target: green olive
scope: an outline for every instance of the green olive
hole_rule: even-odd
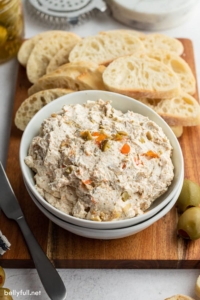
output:
[[[124,131],[118,131],[118,135],[119,134],[123,136],[128,136],[128,134]]]
[[[72,166],[67,166],[65,170],[65,172],[67,175],[71,174],[71,173],[73,170]]]
[[[5,280],[5,274],[4,270],[0,265],[0,287],[3,287]]]
[[[200,238],[200,207],[192,207],[190,208],[189,208],[180,216],[178,221],[177,228],[178,235],[186,239],[195,240],[199,238]]]
[[[126,201],[130,198],[130,196],[127,191],[124,191],[121,196],[122,196],[122,200],[125,202]]]
[[[104,152],[109,148],[110,148],[109,143],[110,142],[106,139],[102,141],[100,145],[100,149]]]
[[[200,207],[200,186],[196,183],[188,179],[185,179],[183,185],[181,192],[177,201],[176,204],[179,210],[183,212],[188,208],[191,207]]]
[[[88,131],[81,132],[80,134],[82,139],[86,140],[84,141],[92,140],[92,136],[90,132],[91,131],[86,130]]]
[[[20,1],[11,1],[6,0],[2,1],[4,2],[0,1],[0,63],[8,60],[16,55],[22,43],[24,33],[24,29],[22,12],[21,8]]]
[[[125,132],[123,131],[119,131],[111,137],[113,138],[111,139],[118,141],[120,141],[124,139],[124,137],[128,136],[129,135]]]
[[[11,293],[9,289],[7,288],[0,288],[0,300],[13,300],[12,296],[9,294]]]

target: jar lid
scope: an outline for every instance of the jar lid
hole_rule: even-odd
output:
[[[169,0],[145,0],[141,1],[135,0],[108,0],[108,4],[110,7],[113,17],[119,21],[131,27],[136,28],[142,30],[161,30],[177,26],[186,21],[191,15],[195,7],[199,0],[189,0],[185,1],[179,0],[167,1]]]

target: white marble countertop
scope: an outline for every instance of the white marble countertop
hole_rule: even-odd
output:
[[[111,270],[63,269],[58,270],[65,283],[68,294],[67,299],[74,300],[122,300],[142,300],[146,299],[151,300],[161,300],[178,293],[185,294],[195,298],[194,291],[194,287],[197,277],[200,273],[200,270]],[[0,158],[5,166],[10,130],[10,123],[13,104],[13,97],[15,90],[17,60],[13,60],[8,63],[0,65],[0,102],[1,106],[0,113]],[[39,299],[43,300],[48,299],[42,287],[35,269],[5,269],[7,277],[5,287],[16,293],[13,299],[28,299],[30,300]],[[169,30],[161,32],[173,37],[179,37],[188,38],[192,40],[194,47],[198,82],[200,83],[200,36],[199,32],[200,24],[200,1],[195,11],[192,16],[187,22],[180,26]],[[128,28],[113,20],[107,16],[100,16],[93,19],[89,19],[86,23],[70,30],[82,36],[95,35],[98,31],[117,28]],[[25,37],[28,38],[40,32],[48,29],[46,26],[39,24],[31,19],[25,10]],[[31,292],[41,292],[40,296],[35,295],[31,296],[27,294]]]

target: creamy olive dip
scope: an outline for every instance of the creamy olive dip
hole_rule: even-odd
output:
[[[124,113],[113,108],[109,101],[98,100],[98,101],[88,101],[84,105],[77,104],[64,106],[61,113],[53,114],[43,122],[39,135],[33,138],[25,162],[35,173],[36,189],[50,204],[67,214],[80,218],[98,221],[106,221],[126,219],[142,214],[148,209],[152,202],[166,191],[171,183],[174,176],[174,169],[171,158],[172,148],[168,139],[161,128],[148,118],[131,111]]]

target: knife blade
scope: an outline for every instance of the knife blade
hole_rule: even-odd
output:
[[[0,197],[0,206],[4,213],[8,218],[16,220],[24,215],[23,214],[23,213],[16,198],[12,188],[5,172],[1,162],[0,163],[0,192],[1,190]]]
[[[51,263],[39,245],[27,224],[20,206],[9,181],[6,174],[1,162],[0,163],[0,208],[8,218],[13,219],[17,222],[23,234],[29,250],[32,257],[39,276],[44,288],[51,300],[64,300],[66,297],[66,289],[64,284],[62,280],[57,271]]]

